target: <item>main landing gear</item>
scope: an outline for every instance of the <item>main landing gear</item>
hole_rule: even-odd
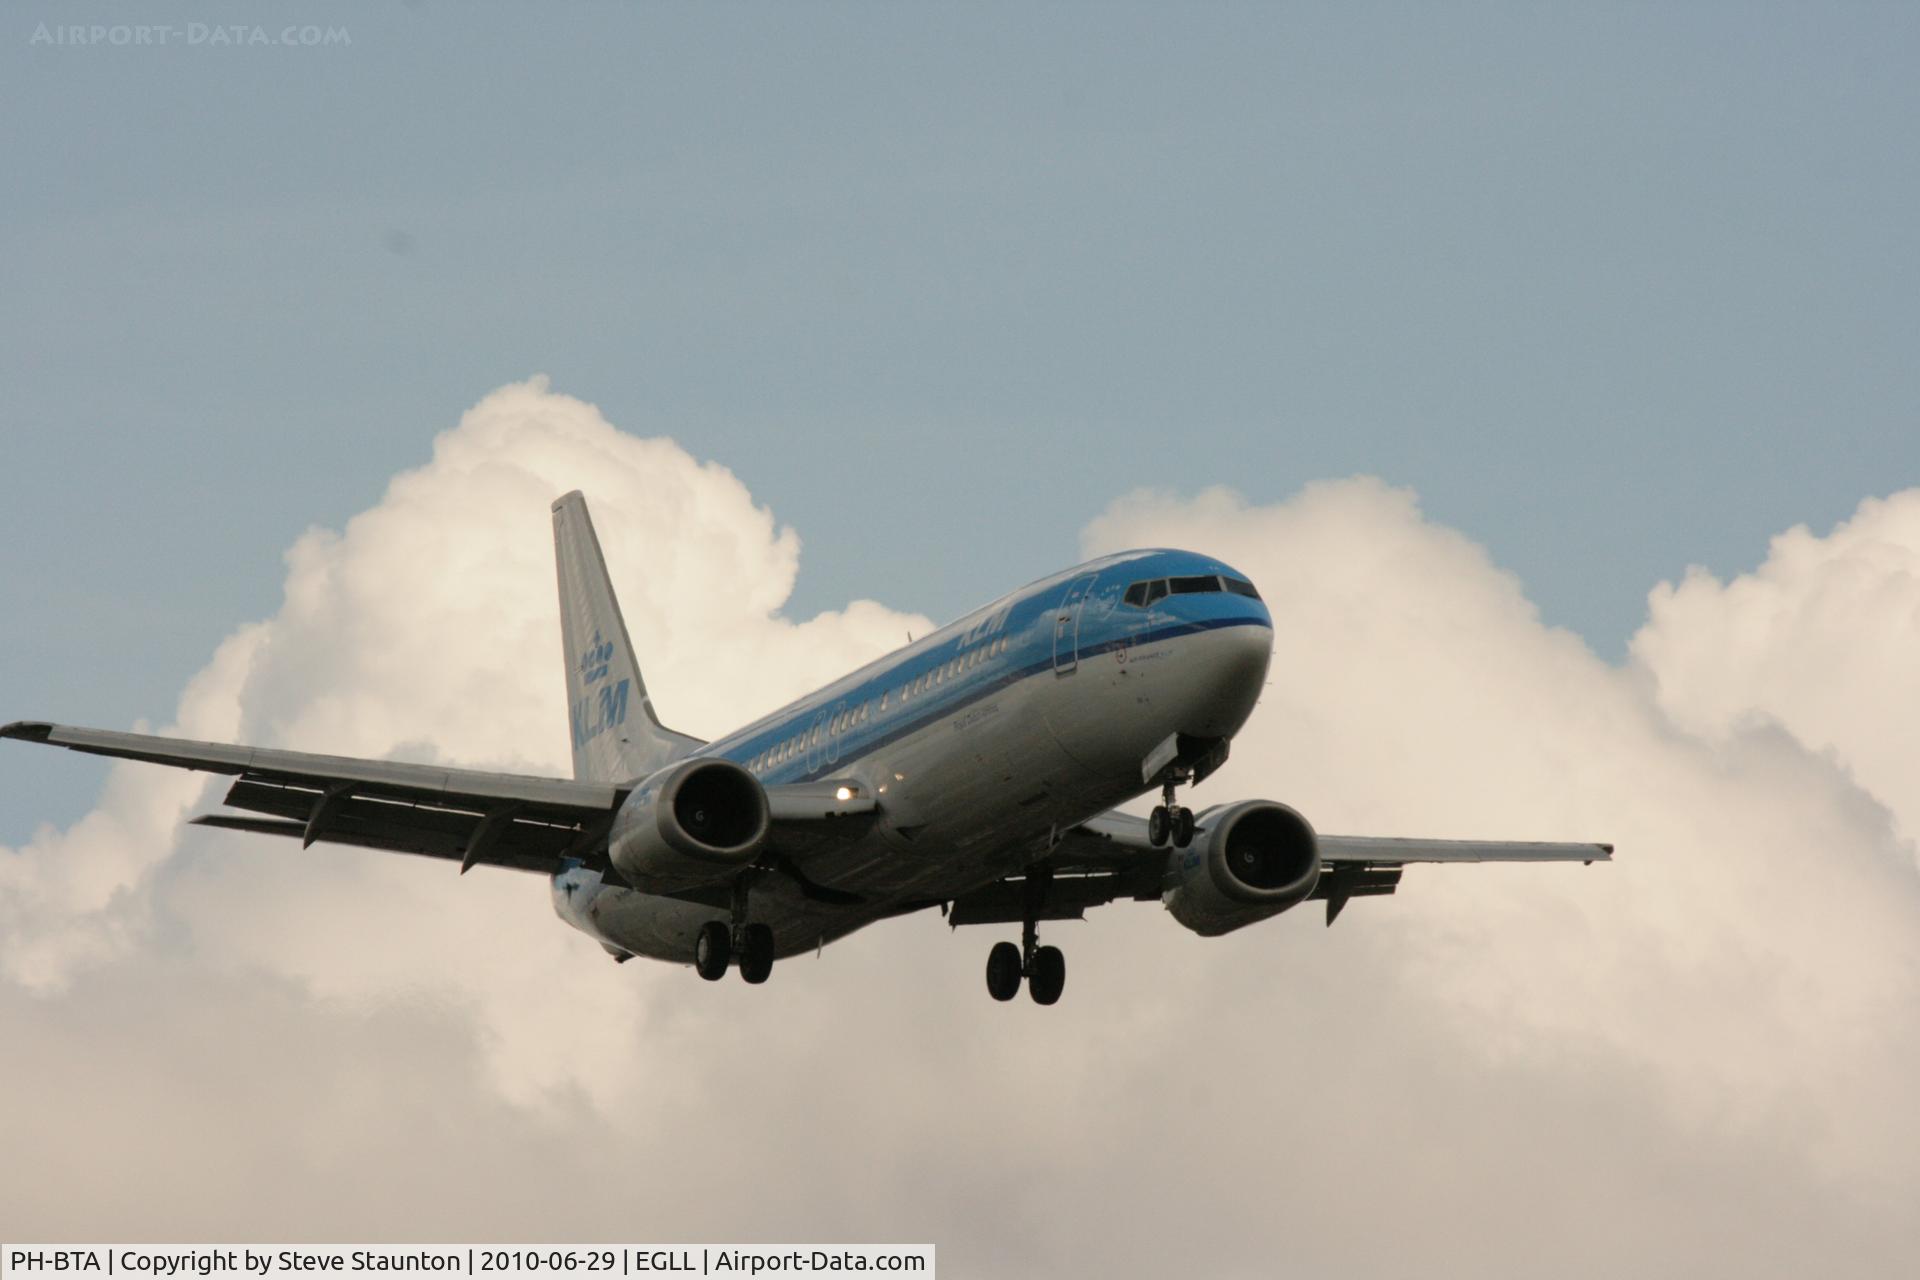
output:
[[[1151,844],[1157,848],[1170,842],[1177,848],[1186,848],[1191,844],[1196,828],[1195,816],[1190,809],[1174,805],[1176,779],[1170,775],[1163,785],[1163,803],[1152,810],[1148,820],[1148,836]]]
[[[1038,946],[1036,920],[1037,901],[1030,901],[1029,913],[1023,923],[1022,942],[1018,945],[1008,941],[999,942],[990,950],[986,971],[988,991],[995,1000],[1005,1002],[1015,998],[1024,979],[1034,1003],[1046,1006],[1056,1003],[1063,992],[1066,973],[1063,953],[1056,946]],[[1045,877],[1029,877],[1044,881]]]
[[[767,981],[773,967],[775,942],[771,927],[763,923],[747,923],[747,877],[743,877],[734,885],[731,923],[717,920],[707,921],[695,936],[694,965],[701,978],[714,982],[725,976],[734,955],[738,954],[740,974],[747,983],[756,985]]]

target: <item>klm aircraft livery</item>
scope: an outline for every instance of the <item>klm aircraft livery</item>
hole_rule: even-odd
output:
[[[577,750],[598,736],[625,723],[631,682],[626,678],[594,688],[596,684],[606,679],[614,649],[596,630],[593,644],[580,658],[578,668],[588,695],[571,701],[572,746]]]
[[[1291,805],[1255,798],[1192,809],[1179,802],[1222,764],[1268,682],[1274,622],[1254,583],[1231,566],[1198,552],[1151,548],[1106,557],[1042,578],[711,743],[663,727],[648,694],[583,496],[574,491],[552,505],[574,777],[563,779],[353,759],[19,720],[0,736],[232,776],[222,811],[193,819],[200,826],[387,850],[548,876],[555,912],[621,962],[639,956],[690,966],[703,978],[766,982],[777,959],[813,950],[878,921],[935,910],[949,926],[993,926],[1010,934],[989,948],[984,976],[992,997],[1055,1004],[1065,987],[1065,958],[1039,930],[1116,900],[1158,901],[1176,925],[1216,937],[1318,900],[1330,925],[1353,899],[1394,894],[1409,863],[1609,860],[1611,844],[1345,837],[1320,832]],[[1115,808],[1145,796],[1158,800],[1144,818]]]

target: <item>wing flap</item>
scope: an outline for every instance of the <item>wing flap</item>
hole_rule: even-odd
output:
[[[463,859],[461,847],[425,833],[413,833],[393,828],[378,831],[356,830],[330,830],[318,839],[323,842],[451,860]],[[216,829],[299,838],[304,836],[305,824],[300,821],[213,813],[193,819],[191,824]],[[484,860],[487,864],[548,875],[557,869],[557,859],[547,855],[496,847]]]
[[[334,803],[314,839],[333,840],[338,835],[355,835],[354,843],[376,845],[383,833],[392,833],[397,850],[460,858],[484,835],[489,853],[541,855],[554,860],[567,853],[579,828],[501,812],[502,819],[482,833],[491,815],[463,808],[350,794]],[[242,779],[230,789],[223,803],[231,807],[295,821],[304,835],[313,810],[328,794],[323,790]]]
[[[1089,874],[1047,874],[1002,879],[954,899],[947,918],[952,926],[979,924],[1022,922],[1030,904],[1036,920],[1082,919],[1087,909],[1121,899],[1156,900],[1162,895],[1158,870],[1149,868],[1147,875],[1136,872],[1100,872]]]

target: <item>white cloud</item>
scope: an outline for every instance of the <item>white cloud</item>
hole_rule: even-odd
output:
[[[1287,505],[1253,509],[1218,491],[1189,503],[1143,495],[1122,503],[1092,528],[1089,548],[1141,542],[1203,545],[1254,575],[1277,616],[1274,674],[1268,696],[1211,793],[1280,793],[1324,829],[1392,834],[1613,840],[1621,850],[1616,864],[1583,872],[1554,868],[1414,869],[1392,905],[1396,949],[1408,971],[1498,1058],[1600,1051],[1656,1081],[1672,1124],[1704,1132],[1794,1121],[1814,1168],[1888,1191],[1920,1178],[1920,1157],[1886,1143],[1889,1123],[1920,1140],[1920,1121],[1890,1120],[1902,1081],[1920,1061],[1920,1039],[1903,1013],[1920,994],[1920,886],[1884,808],[1827,760],[1765,725],[1707,741],[1677,730],[1644,695],[1645,677],[1600,663],[1574,635],[1542,628],[1514,578],[1493,568],[1480,548],[1421,519],[1410,494],[1365,481],[1315,486]],[[1831,1097],[1831,1082],[1843,1077],[1882,1102],[1877,1108]]]
[[[1920,488],[1862,502],[1854,517],[1821,538],[1799,525],[1773,539],[1769,555],[1758,569],[1723,584],[1701,568],[1691,569],[1677,587],[1663,582],[1651,595],[1649,621],[1632,642],[1633,657],[1653,676],[1660,707],[1690,732],[1717,739],[1760,721],[1773,720],[1811,748],[1832,752],[1872,794],[1896,814],[1909,841],[1920,835],[1920,789],[1913,786],[1914,762],[1920,758],[1920,723],[1902,711],[1920,703]]]
[[[1278,622],[1272,685],[1226,769],[1194,799],[1267,794],[1299,805],[1322,830],[1616,840],[1613,866],[1413,869],[1396,898],[1355,903],[1330,931],[1307,909],[1218,941],[1191,938],[1151,904],[1048,929],[1071,957],[1068,995],[1054,1010],[992,1004],[979,975],[994,930],[949,931],[928,915],[873,928],[752,988],[639,962],[618,968],[551,918],[538,879],[196,832],[171,853],[177,816],[192,804],[158,769],[116,771],[96,817],[121,834],[46,833],[0,866],[7,972],[0,1017],[22,1049],[0,1060],[8,1145],[35,1154],[0,1173],[12,1234],[936,1239],[953,1270],[987,1274],[1519,1275],[1732,1274],[1883,1273],[1920,1244],[1905,1203],[1920,1177],[1920,1120],[1904,1102],[1919,1057],[1920,891],[1887,807],[1800,729],[1683,714],[1694,667],[1649,656],[1617,669],[1540,621],[1518,584],[1466,538],[1424,520],[1409,493],[1349,480],[1260,507],[1223,493],[1122,498],[1088,528],[1088,549],[1164,543],[1211,550],[1255,577]],[[363,754],[433,752],[468,764],[559,769],[563,723],[545,509],[556,492],[586,488],[662,715],[687,732],[715,733],[928,625],[867,603],[798,624],[782,618],[798,547],[731,477],[663,441],[634,441],[537,381],[490,395],[368,514],[295,547],[284,610],[231,643],[182,703],[180,731]],[[1848,742],[1892,743],[1895,707],[1864,704]],[[1655,601],[1666,652],[1691,651],[1693,622]],[[1774,678],[1758,664],[1737,700],[1762,702]],[[1795,598],[1831,590],[1811,567]]]
[[[930,624],[864,601],[798,624],[778,614],[796,575],[799,545],[724,467],[698,463],[670,441],[633,439],[614,430],[595,409],[532,380],[495,391],[437,439],[430,464],[394,478],[381,502],[337,531],[312,529],[289,551],[285,603],[271,620],[241,630],[183,697],[176,733],[349,755],[439,758],[467,765],[564,774],[569,769],[548,505],[569,488],[585,490],[658,710],[676,729],[720,732],[892,647],[903,630]],[[46,831],[4,862],[5,972],[39,986],[57,986],[74,968],[141,946],[157,873],[181,850],[165,894],[207,952],[296,978],[321,997],[362,998],[397,985],[477,1014],[497,1081],[518,1099],[559,1086],[604,1087],[602,1044],[628,1042],[639,1024],[634,982],[578,974],[599,953],[552,919],[544,883],[531,877],[426,875],[406,859],[346,853],[314,860],[275,843],[178,828],[203,793],[203,777],[130,765],[116,771],[98,809],[67,833]]]
[[[150,902],[142,890],[149,875],[172,854],[181,836],[180,825],[206,788],[203,776],[121,764],[110,771],[97,808],[65,831],[43,825],[22,850],[0,849],[0,975],[34,989],[58,988],[72,969],[123,952],[143,934]],[[237,691],[264,636],[261,627],[243,627],[220,646],[212,661],[183,691],[176,721],[161,732],[192,738],[230,741],[237,732]]]

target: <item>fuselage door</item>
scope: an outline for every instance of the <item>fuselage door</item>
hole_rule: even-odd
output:
[[[1069,675],[1077,668],[1079,623],[1087,595],[1097,576],[1089,574],[1075,579],[1068,587],[1055,613],[1054,651],[1053,659],[1056,675]]]

